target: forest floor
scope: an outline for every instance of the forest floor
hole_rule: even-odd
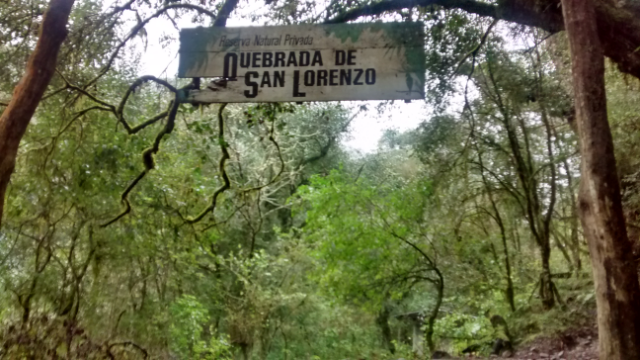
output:
[[[597,332],[595,328],[581,328],[566,331],[559,335],[554,337],[541,337],[519,347],[511,357],[500,357],[492,356],[491,359],[533,360],[598,360],[597,350],[598,344]],[[471,356],[464,359],[482,359],[479,357],[475,357]]]

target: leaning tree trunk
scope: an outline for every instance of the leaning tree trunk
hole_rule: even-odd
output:
[[[6,191],[15,165],[17,153],[20,142],[37,107],[55,71],[58,53],[61,46],[67,35],[66,26],[74,0],[51,0],[49,8],[45,14],[40,29],[39,39],[33,52],[28,60],[26,72],[14,90],[13,95],[7,107],[0,117],[0,226],[1,226]]]
[[[570,43],[578,130],[582,159],[579,207],[582,223],[589,246],[595,284],[598,315],[600,360],[621,360],[640,359],[640,288],[635,265],[632,258],[631,245],[627,236],[621,202],[620,189],[617,176],[612,138],[607,118],[603,52],[598,33],[592,0],[562,0],[565,23]]]

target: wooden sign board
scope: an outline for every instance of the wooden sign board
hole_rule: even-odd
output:
[[[198,77],[217,78],[204,89],[189,92],[188,101],[206,103],[235,102],[294,102],[307,101],[424,99],[424,31],[422,22],[408,23],[385,23],[219,28],[203,28],[185,29],[181,31],[179,77],[188,78]]]

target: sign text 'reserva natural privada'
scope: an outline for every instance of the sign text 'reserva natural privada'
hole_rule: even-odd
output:
[[[419,22],[406,23],[384,23],[221,28],[198,28],[181,30],[181,38],[179,76],[186,78],[200,77],[207,78],[217,78],[203,90],[191,91],[188,96],[190,101],[207,103],[226,102],[257,102],[310,101],[424,99],[424,37],[423,24]]]

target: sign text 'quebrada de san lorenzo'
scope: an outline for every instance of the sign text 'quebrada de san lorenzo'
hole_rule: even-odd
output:
[[[180,35],[181,42],[179,76],[185,78],[217,78],[204,89],[191,91],[188,96],[188,101],[206,103],[229,102],[264,102],[307,101],[424,99],[424,37],[423,24],[419,22],[408,23],[385,23],[219,28],[205,28],[183,29]]]

